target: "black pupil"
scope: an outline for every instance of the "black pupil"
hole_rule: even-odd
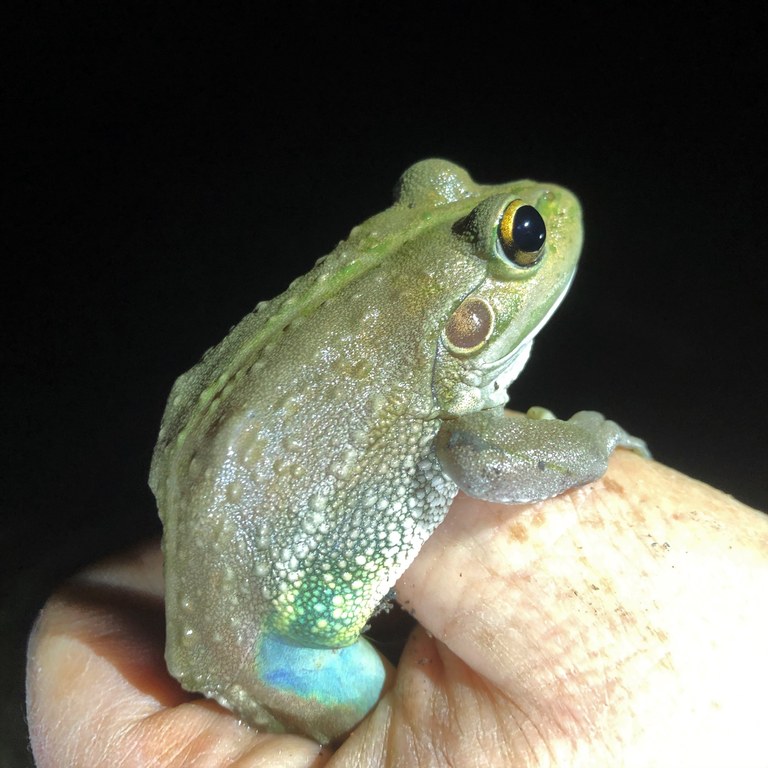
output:
[[[515,212],[512,233],[515,246],[523,252],[537,252],[543,245],[546,235],[546,227],[543,219],[535,208],[528,205],[523,205]]]

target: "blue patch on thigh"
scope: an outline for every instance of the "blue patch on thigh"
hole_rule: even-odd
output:
[[[372,708],[380,696],[386,678],[386,670],[380,657],[367,641],[361,638],[352,645],[338,649],[301,647],[277,635],[269,633],[264,635],[256,655],[256,673],[264,684],[305,699],[315,699],[327,707],[346,706],[365,714]]]

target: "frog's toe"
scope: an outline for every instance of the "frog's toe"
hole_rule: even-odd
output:
[[[595,411],[579,411],[569,419],[569,423],[576,424],[601,437],[611,451],[615,448],[624,448],[632,451],[645,458],[651,458],[651,454],[645,441],[630,434],[618,424],[610,419],[606,419],[603,414]]]
[[[553,412],[548,409],[541,406],[531,406],[526,413],[527,418],[534,420],[553,420],[557,418]]]
[[[644,458],[651,459],[652,455],[645,441],[639,438],[629,434],[622,430],[623,434],[617,443],[617,446],[630,450]]]

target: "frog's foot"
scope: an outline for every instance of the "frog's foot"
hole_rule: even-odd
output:
[[[572,416],[567,423],[574,424],[582,427],[593,435],[600,435],[607,445],[629,449],[646,458],[651,458],[651,454],[645,441],[628,433],[614,421],[607,419],[601,413],[594,411],[580,411]],[[549,410],[534,405],[527,413],[528,418],[540,419],[544,418],[551,419],[557,418]],[[545,416],[539,415],[539,412],[544,412]]]
[[[615,423],[592,411],[579,412],[567,421],[557,420],[550,411],[536,406],[525,415],[506,413],[500,408],[466,414],[443,422],[436,439],[436,452],[443,471],[466,493],[477,498],[506,503],[522,503],[546,499],[573,487],[596,480],[605,473],[610,455],[616,447],[626,447],[644,456],[650,455],[644,442],[630,435]]]
[[[593,434],[600,434],[604,436],[605,443],[618,447],[629,449],[646,458],[651,458],[651,454],[645,441],[629,434],[615,422],[607,419],[600,412],[590,411],[580,411],[570,418],[568,422],[582,426]],[[531,420],[539,421],[558,420],[553,412],[541,406],[532,406],[526,413],[526,417]]]
[[[256,677],[268,692],[270,700],[262,703],[287,730],[306,734],[324,744],[338,740],[358,724],[377,703],[385,687],[387,670],[381,657],[365,639],[361,638],[351,645],[339,649],[302,647],[275,633],[265,633],[259,642],[254,660]]]

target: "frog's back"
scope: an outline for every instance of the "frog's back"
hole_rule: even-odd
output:
[[[402,176],[396,185],[394,205],[358,226],[329,254],[319,259],[312,270],[292,282],[285,292],[271,300],[262,302],[239,322],[219,344],[209,349],[198,363],[176,380],[169,397],[152,461],[150,484],[155,494],[163,495],[163,483],[169,472],[169,461],[190,434],[204,428],[219,399],[236,376],[257,363],[264,349],[298,318],[308,317],[331,296],[338,295],[345,285],[361,279],[406,239],[411,238],[431,223],[429,210],[479,195],[484,187],[474,183],[465,170],[439,158],[414,163]],[[160,503],[161,516],[164,505]]]
[[[168,463],[190,433],[198,429],[217,406],[217,402],[234,378],[258,362],[265,348],[298,318],[308,316],[329,297],[339,290],[343,284],[359,278],[376,265],[381,257],[381,250],[360,251],[359,227],[332,252],[319,260],[311,271],[293,281],[285,292],[271,300],[262,302],[239,322],[220,343],[208,350],[196,365],[177,379],[170,394],[153,456],[150,481],[153,491],[162,493],[162,483],[168,472]]]

